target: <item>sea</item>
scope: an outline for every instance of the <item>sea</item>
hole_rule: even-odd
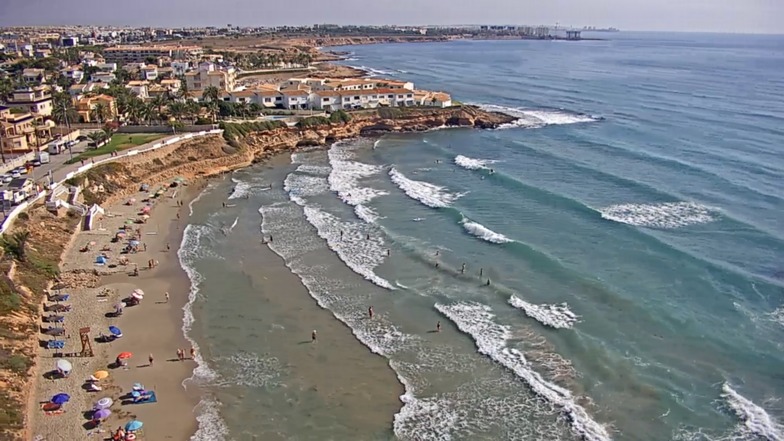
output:
[[[445,43],[387,44],[333,48],[351,53],[343,63],[367,69],[373,75],[413,81],[418,88],[448,91],[456,101],[512,114],[517,120],[491,131],[457,128],[347,140],[285,157],[277,167],[256,165],[215,181],[194,201],[179,256],[193,283],[183,329],[200,348],[194,379],[204,390],[195,440],[287,439],[484,440],[784,440],[784,79],[784,36],[618,32],[594,41],[456,41]],[[266,308],[244,274],[263,271],[253,254],[268,246],[306,287],[311,301],[345,324],[370,357],[381,357],[402,386],[398,407],[369,431],[357,432],[336,420],[339,410],[311,397],[289,370],[296,348],[277,343],[275,331],[299,320],[297,312]]]

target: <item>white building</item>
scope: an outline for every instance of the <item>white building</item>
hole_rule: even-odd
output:
[[[114,72],[97,72],[91,75],[90,80],[93,82],[110,83],[116,79]]]
[[[197,70],[185,73],[186,84],[189,91],[201,91],[211,86],[218,88],[220,90],[232,91],[236,89],[236,70],[232,67],[220,69],[210,62],[206,62],[200,64]]]
[[[146,81],[129,81],[125,88],[129,89],[129,90],[140,98],[145,99],[149,98],[149,92],[148,88],[150,83]]]
[[[171,67],[174,75],[179,76],[184,75],[190,68],[190,64],[189,62],[181,61],[183,62],[177,61],[175,61],[171,63]]]
[[[157,66],[153,65],[146,65],[140,69],[140,74],[145,80],[152,81],[156,80],[158,77],[158,70]]]

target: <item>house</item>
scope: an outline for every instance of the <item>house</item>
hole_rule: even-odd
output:
[[[165,88],[170,92],[174,93],[178,92],[181,88],[181,81],[178,79],[163,79],[165,80],[161,80],[160,85]]]
[[[22,80],[27,84],[39,84],[47,79],[46,73],[44,69],[27,68],[22,70]]]
[[[306,90],[296,89],[292,90],[282,90],[279,92],[281,96],[282,94],[283,107],[289,109],[307,109],[309,102],[308,98],[310,94],[310,92]]]
[[[97,62],[96,61],[95,66],[103,72],[114,72],[118,69],[117,63],[101,62]]]
[[[17,108],[32,113],[39,116],[51,116],[52,112],[52,97],[49,91],[44,87],[41,86],[37,87],[31,87],[15,90],[7,100],[8,107]]]
[[[328,90],[316,90],[311,93],[309,97],[310,105],[311,108],[321,110],[332,111],[337,110],[342,108],[341,101],[341,96],[339,92]]]
[[[186,61],[173,61],[170,66],[171,66],[174,75],[179,76],[184,75],[190,68],[190,63]]]
[[[27,178],[14,178],[8,184],[8,191],[3,193],[3,199],[9,196],[13,203],[20,203],[29,197],[34,195],[36,190],[32,180]],[[10,195],[5,194],[7,193],[11,193]]]
[[[158,70],[157,66],[150,64],[140,68],[140,74],[142,78],[149,81],[155,81],[158,77]]]
[[[145,80],[146,81],[130,81],[126,84],[126,88],[143,100],[149,98],[149,82]]]
[[[32,114],[14,112],[8,107],[0,106],[0,145],[3,153],[13,153],[30,151],[35,139],[35,128],[33,122],[34,118]]]
[[[97,72],[91,75],[90,81],[104,83],[109,83],[115,80],[117,78],[113,72],[106,72],[100,71],[102,72]]]
[[[85,123],[97,122],[114,119],[117,115],[117,111],[115,99],[108,95],[102,94],[97,96],[83,97],[75,101],[76,106],[76,110],[79,115],[80,120]],[[99,103],[106,110],[104,115],[97,115],[95,111]]]
[[[97,92],[110,87],[107,83],[99,83],[89,82],[85,84],[78,84],[72,85],[69,89],[69,93],[72,97],[77,99],[90,92]]]
[[[268,108],[284,108],[284,98],[281,92],[276,90],[270,89],[260,89],[256,91],[257,103],[263,107]]]
[[[77,83],[80,83],[84,77],[84,72],[80,68],[76,67],[71,67],[61,70],[62,75],[73,80]]]
[[[395,89],[391,88],[378,88],[377,91],[379,98],[379,105],[395,107],[412,106],[416,106],[416,103],[413,90],[399,88]]]
[[[449,94],[442,92],[425,92],[421,97],[421,99],[417,99],[416,102],[417,105],[427,106],[431,106],[443,108],[452,106],[452,102],[451,97]],[[415,96],[417,95],[415,92]]]
[[[206,62],[200,64],[197,70],[185,73],[185,77],[188,90],[195,91],[201,91],[211,86],[218,88],[220,90],[233,91],[236,87],[236,70],[232,67],[219,69],[214,63]]]

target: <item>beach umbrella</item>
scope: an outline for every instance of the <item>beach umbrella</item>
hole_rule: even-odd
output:
[[[93,415],[93,419],[96,420],[102,420],[107,418],[110,416],[112,412],[108,409],[104,408],[105,409],[100,409],[94,412]]]
[[[122,334],[121,330],[118,327],[114,326],[110,326],[109,328],[109,332],[114,335],[117,336],[121,336]]]
[[[144,295],[144,291],[140,289],[136,288],[132,293],[143,297]]]
[[[106,378],[109,376],[109,372],[104,370],[99,370],[101,371],[96,371],[92,376],[98,380],[101,380]]]
[[[57,368],[59,371],[66,372],[70,372],[73,367],[72,365],[71,367],[71,362],[67,360],[65,360],[61,358],[61,359],[57,360]]]
[[[125,425],[125,430],[128,431],[135,431],[140,429],[143,425],[144,424],[140,421],[136,420],[132,420]]]
[[[107,409],[112,406],[113,402],[113,400],[109,397],[104,397],[99,400],[95,405],[94,409]]]
[[[144,296],[139,294],[135,292],[131,294],[132,297],[138,300],[142,300]]]
[[[122,360],[131,358],[133,354],[130,352],[121,352],[117,357],[117,358]]]
[[[70,400],[70,396],[64,393],[60,393],[53,396],[50,401],[53,403],[62,405]]]

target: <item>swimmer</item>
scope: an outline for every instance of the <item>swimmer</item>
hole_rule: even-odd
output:
[[[368,309],[368,314],[370,319],[372,319],[374,316],[374,311],[372,306],[371,305]]]

